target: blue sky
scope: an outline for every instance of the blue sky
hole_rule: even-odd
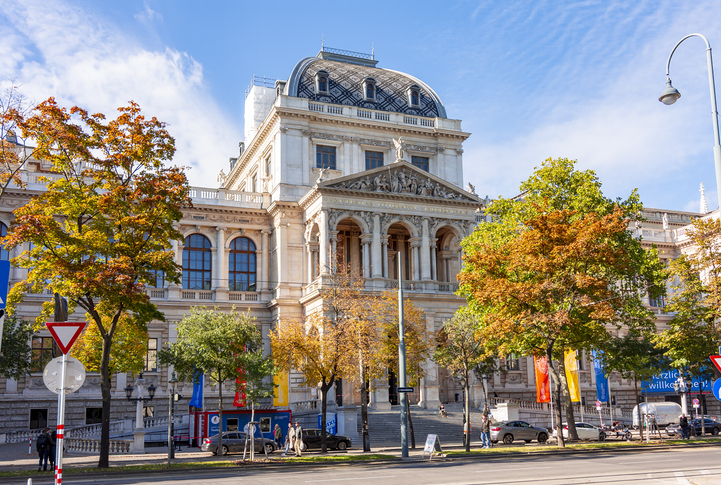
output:
[[[689,39],[678,48],[671,65],[671,79],[682,94],[681,100],[669,108],[656,100],[665,86],[665,64],[672,47],[684,36],[697,31],[707,36],[713,48],[721,49],[721,9],[717,1],[469,1],[325,2],[192,2],[187,0],[57,1],[18,0],[0,5],[0,81],[14,79],[31,102],[54,96],[65,106],[75,104],[108,114],[133,98],[145,112],[169,123],[178,147],[176,163],[192,167],[188,175],[193,185],[215,186],[217,173],[236,152],[242,138],[244,93],[253,75],[286,79],[299,59],[317,54],[323,38],[326,46],[368,52],[374,47],[378,66],[406,72],[424,80],[442,97],[449,117],[463,120],[463,130],[473,133],[464,146],[464,176],[481,196],[514,196],[520,183],[547,157],[577,158],[579,168],[596,170],[609,197],[626,197],[636,187],[646,207],[698,211],[699,183],[704,183],[710,210],[717,207],[713,155],[713,139],[705,47],[700,38]]]

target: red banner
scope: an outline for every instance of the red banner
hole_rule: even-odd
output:
[[[546,356],[540,357],[534,356],[535,377],[537,394],[537,402],[550,402],[551,397],[550,394],[549,377]]]

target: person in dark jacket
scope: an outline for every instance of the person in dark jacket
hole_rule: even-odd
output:
[[[54,446],[54,442],[50,434],[50,429],[45,427],[42,433],[38,437],[36,443],[36,447],[39,457],[39,462],[38,471],[47,471],[47,467],[50,454],[50,449]]]
[[[53,444],[50,448],[49,453],[49,458],[51,470],[55,470],[56,455],[57,445],[56,446],[57,440],[57,432],[54,428],[50,434],[51,440]]]
[[[682,414],[679,419],[679,423],[681,431],[682,437],[682,439],[690,439],[688,420],[684,413]]]
[[[482,418],[481,427],[481,436],[480,434],[482,444],[482,448],[491,448],[490,435],[490,420],[486,414],[483,414]]]

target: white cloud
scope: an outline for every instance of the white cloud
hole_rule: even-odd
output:
[[[11,45],[14,54],[11,61],[2,58],[3,74],[23,84],[23,94],[36,102],[53,95],[62,106],[78,105],[92,112],[101,112],[114,117],[115,109],[131,100],[138,102],[146,116],[153,116],[168,123],[170,133],[175,137],[177,150],[174,163],[192,168],[188,174],[192,185],[215,186],[217,172],[226,166],[228,157],[237,152],[237,144],[242,132],[236,122],[228,117],[211,97],[204,83],[202,66],[187,54],[170,49],[151,51],[138,44],[132,37],[132,33],[121,33],[101,18],[61,2],[30,2],[19,4],[4,4],[0,10],[10,28],[0,32],[0,45]]]
[[[163,15],[155,11],[149,6],[147,2],[145,2],[143,11],[133,16],[138,20],[143,23],[150,23],[155,20],[163,21]]]

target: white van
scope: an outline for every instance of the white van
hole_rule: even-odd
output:
[[[633,408],[633,426],[638,427],[641,420],[639,417],[639,407],[641,414],[650,414],[655,415],[657,426],[664,427],[672,423],[677,423],[682,412],[682,406],[674,402],[656,402],[652,403],[643,403]]]

